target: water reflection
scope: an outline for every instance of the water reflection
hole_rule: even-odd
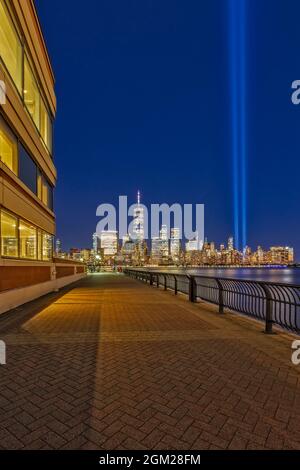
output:
[[[230,278],[266,281],[300,285],[300,268],[201,268],[197,268],[195,269],[177,269],[176,272],[184,272],[206,276]],[[159,270],[164,271],[169,269],[162,268]],[[176,270],[172,269],[172,273]]]

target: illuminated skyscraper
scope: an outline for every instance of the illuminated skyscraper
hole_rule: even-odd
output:
[[[178,228],[172,228],[171,231],[170,248],[171,256],[173,261],[177,262],[179,261],[180,251],[180,229]]]
[[[157,237],[154,237],[151,242],[152,242],[151,247],[151,258],[153,263],[155,263],[159,264],[161,261],[162,257],[161,248],[162,242],[161,238]]]
[[[133,238],[141,245],[144,240],[144,209],[142,205],[141,204],[141,198],[140,191],[138,191],[137,196],[137,203],[134,209],[134,213],[133,218],[134,216],[133,231]]]
[[[270,262],[273,264],[286,264],[293,263],[294,259],[294,255],[293,248],[287,247],[276,246],[270,248]]]
[[[228,249],[229,251],[233,251],[234,249],[234,241],[233,237],[229,237],[228,242]]]
[[[198,249],[199,243],[198,245],[198,241],[196,238],[195,240],[191,240],[186,243],[186,252],[195,251],[199,250]]]
[[[264,251],[261,246],[258,246],[257,251],[257,263],[259,264],[263,264],[264,262]]]
[[[169,254],[169,245],[168,232],[168,228],[166,225],[162,225],[160,232],[161,246],[161,252],[162,258],[168,258]]]
[[[135,266],[144,265],[147,257],[147,246],[145,242],[144,223],[145,217],[143,204],[142,206],[141,201],[141,195],[139,190],[137,196],[137,203],[134,208],[133,216],[134,218],[133,223],[133,227],[132,238],[135,244],[135,253],[133,259]]]
[[[93,249],[94,255],[97,255],[99,253],[100,247],[100,241],[98,236],[97,233],[94,233],[93,236]]]
[[[199,241],[201,242],[199,243],[198,233],[196,233],[196,237],[192,240],[189,240],[186,244],[186,252],[193,251],[199,250],[203,248],[203,241]],[[205,243],[207,243],[207,239],[205,239]]]
[[[100,239],[101,249],[103,250],[104,256],[113,256],[117,254],[118,248],[118,239],[117,232],[115,231],[102,231],[101,234]]]
[[[56,239],[55,246],[55,254],[58,258],[60,256],[61,252],[61,241],[60,239]]]
[[[123,237],[122,246],[122,251],[121,249],[122,254],[126,255],[133,254],[134,252],[135,245],[133,241],[131,240],[129,236],[125,236]]]
[[[243,260],[245,264],[247,264],[251,262],[251,253],[252,255],[251,248],[248,246],[246,246],[243,250]]]
[[[294,261],[294,249],[290,247],[286,247],[286,249],[288,253],[288,261],[289,263],[293,263]]]

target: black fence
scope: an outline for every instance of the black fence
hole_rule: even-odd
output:
[[[125,269],[124,273],[134,278],[154,286],[172,290],[176,294],[180,292],[188,295],[191,302],[195,302],[201,300],[218,305],[220,314],[224,312],[224,308],[239,312],[265,322],[265,332],[271,334],[273,325],[274,324],[300,334],[300,286],[280,283],[213,277],[209,277],[194,275],[131,269]]]

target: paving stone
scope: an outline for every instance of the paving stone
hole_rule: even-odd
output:
[[[292,337],[285,333],[270,337],[261,334],[261,325],[249,319],[230,313],[220,316],[215,307],[204,304],[192,304],[184,297],[150,287],[121,275],[107,275],[90,276],[53,298],[53,302],[36,309],[26,305],[16,317],[14,312],[0,321],[0,338],[7,342],[8,362],[1,370],[0,405],[0,449],[7,449],[228,449],[300,449],[300,370],[291,364],[290,358]]]

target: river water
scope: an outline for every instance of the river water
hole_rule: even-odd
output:
[[[257,280],[283,283],[300,285],[300,268],[269,268],[265,267],[257,268],[196,268],[194,269],[190,268],[186,269],[180,268],[170,268],[162,267],[159,269],[155,269],[155,270],[185,273],[185,272],[190,274],[215,277],[220,277],[238,279]]]

